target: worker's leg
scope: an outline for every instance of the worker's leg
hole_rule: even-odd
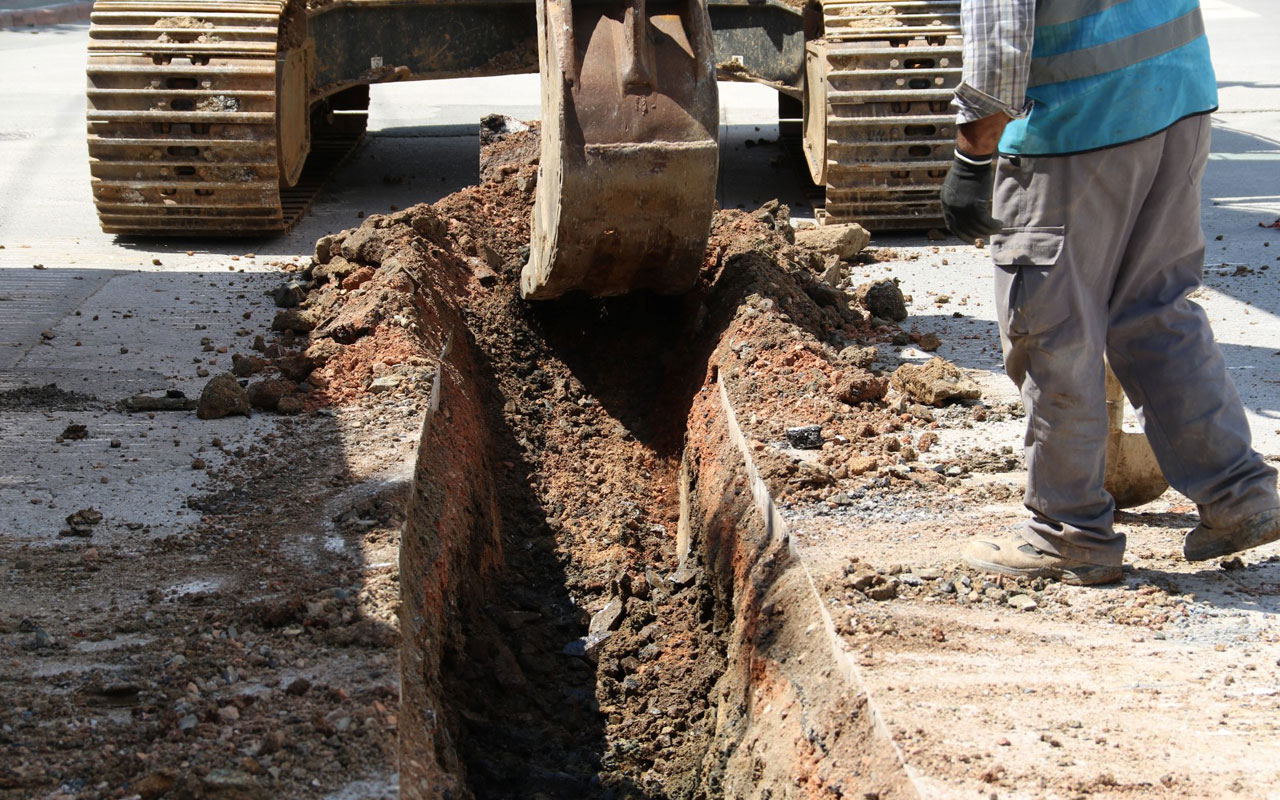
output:
[[[1200,186],[1209,147],[1210,123],[1207,115],[1180,122],[1164,134],[1161,166],[1136,222],[1121,262],[1111,302],[1108,354],[1113,369],[1142,418],[1144,429],[1169,484],[1199,504],[1202,522],[1213,528],[1226,528],[1261,511],[1280,506],[1276,490],[1276,473],[1253,449],[1243,406],[1230,380],[1204,311],[1186,296],[1200,285],[1205,244],[1200,222]]]
[[[1027,418],[1026,451],[1028,478],[1025,503],[1032,515],[1022,535],[1035,549],[1075,561],[1100,565],[1120,565],[1126,542],[1113,529],[1114,502],[1104,489],[1105,453],[1108,433],[1104,366],[1110,290],[1140,205],[1134,199],[1145,196],[1159,162],[1160,144],[1149,140],[1093,153],[1064,157],[1000,160],[993,215],[1005,222],[1005,231],[991,242],[996,269],[997,305],[1007,373],[1020,388]]]

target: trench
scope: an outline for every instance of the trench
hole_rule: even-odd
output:
[[[916,796],[899,757],[832,645],[817,599],[776,520],[760,506],[749,460],[735,436],[716,364],[725,333],[755,284],[749,271],[720,270],[687,297],[572,298],[532,306],[517,300],[513,282],[456,304],[443,292],[430,294],[447,333],[418,459],[401,553],[402,631],[401,794],[407,798],[650,798]]]

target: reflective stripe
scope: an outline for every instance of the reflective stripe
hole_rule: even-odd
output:
[[[1041,0],[1037,5],[1035,21],[1037,26],[1041,27],[1061,24],[1074,21],[1106,10],[1128,0]]]
[[[1193,41],[1205,34],[1203,19],[1199,7],[1169,22],[1128,37],[1094,47],[1033,60],[1029,85],[1033,87],[1070,81],[1105,74],[1172,51]]]

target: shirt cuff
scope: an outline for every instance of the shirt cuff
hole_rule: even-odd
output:
[[[965,83],[961,83],[956,90],[953,104],[957,110],[957,123],[961,124],[978,120],[1001,113],[1015,119],[1023,117],[1030,111],[1031,101],[1026,99],[1020,107],[1004,102]]]

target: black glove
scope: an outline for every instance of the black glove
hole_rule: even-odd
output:
[[[1003,229],[1003,222],[991,216],[994,176],[994,156],[976,157],[963,153],[957,148],[954,160],[942,187],[940,195],[944,220],[949,230],[965,242],[972,244],[976,238],[987,238]]]

